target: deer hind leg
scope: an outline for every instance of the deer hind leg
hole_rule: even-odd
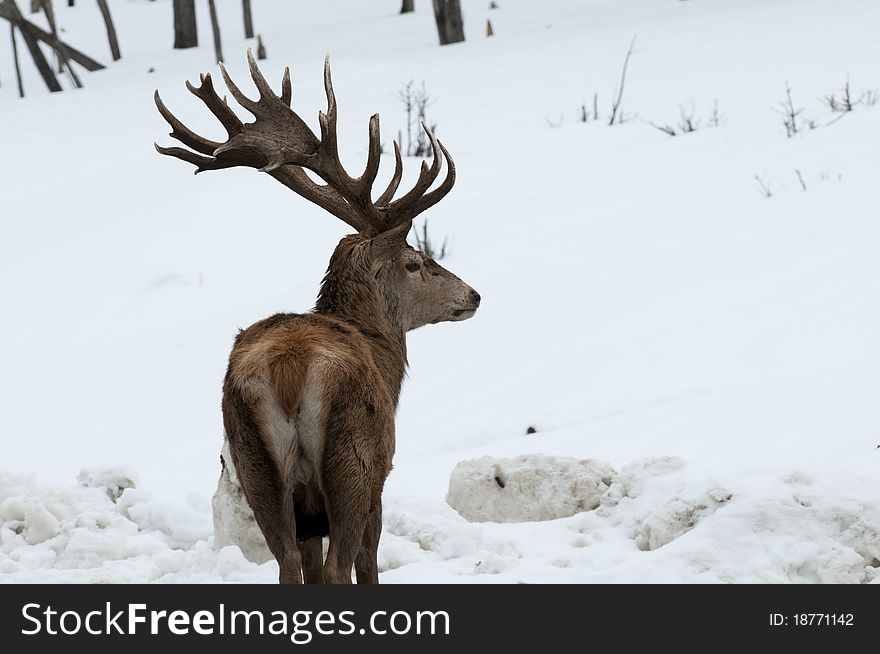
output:
[[[296,526],[293,489],[292,484],[284,483],[283,490],[281,513],[277,516],[280,528],[283,552],[280,560],[276,555],[279,565],[279,583],[303,583],[302,570],[302,557],[296,540]]]
[[[322,467],[323,486],[330,527],[329,546],[323,573],[324,583],[350,584],[353,564],[360,549],[371,506],[372,461],[369,457],[370,446],[359,446],[363,441],[370,442],[373,436],[369,428],[369,422],[356,407],[334,407],[328,414],[325,445]]]
[[[224,390],[223,405],[223,417],[233,459],[239,479],[255,518],[269,548],[279,565],[279,582],[284,583],[302,583],[301,568],[301,558],[296,541],[292,492],[287,492],[287,485],[281,479],[276,465],[268,450],[260,428],[255,407],[239,390],[227,386]]]
[[[355,561],[357,584],[379,584],[378,573],[377,551],[382,527],[382,518],[381,497],[375,501],[369,515],[364,531],[361,545]]]
[[[302,565],[305,583],[310,584],[321,584],[323,581],[323,553],[322,538],[313,538],[298,544],[302,557]]]
[[[368,505],[360,506],[356,497],[337,496],[336,500],[330,502],[331,508],[331,526],[330,541],[327,557],[323,570],[323,583],[340,584],[350,584],[353,564],[359,551],[364,529],[364,524],[368,511]]]

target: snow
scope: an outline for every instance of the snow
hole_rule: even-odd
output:
[[[161,581],[205,582],[222,580],[237,581],[260,579],[260,571],[242,557],[238,548],[226,548],[217,552],[207,543],[211,536],[211,523],[204,501],[183,498],[172,505],[164,503],[133,487],[126,488],[115,502],[108,493],[108,487],[84,486],[48,487],[31,478],[3,473],[0,478],[0,573],[7,582],[88,582],[115,583]],[[265,575],[262,580],[269,581],[271,576]]]
[[[395,465],[384,494],[384,530],[379,555],[383,582],[880,582],[880,497],[876,491],[880,450],[880,269],[876,187],[880,166],[880,104],[833,116],[821,100],[849,80],[855,94],[880,87],[879,5],[871,0],[629,0],[505,0],[492,12],[483,0],[465,0],[466,43],[438,48],[428,2],[399,17],[399,1],[326,0],[313,6],[254,0],[255,23],[269,51],[265,74],[277,86],[284,65],[292,67],[295,108],[316,128],[323,56],[331,52],[340,111],[340,155],[352,171],[364,165],[367,117],[379,111],[387,144],[405,121],[395,93],[404,81],[424,81],[435,100],[428,113],[460,169],[455,190],[429,213],[431,234],[451,238],[451,255],[442,262],[481,293],[484,305],[472,321],[423,328],[409,336],[410,369],[400,404]],[[111,2],[124,58],[100,73],[83,74],[86,89],[48,95],[29,64],[24,66],[27,100],[17,99],[10,57],[0,58],[0,308],[0,416],[0,581],[274,582],[278,567],[254,562],[213,534],[211,500],[220,472],[220,385],[235,330],[277,311],[307,311],[343,225],[254,170],[231,170],[192,176],[190,167],[155,154],[151,143],[170,144],[151,99],[153,89],[193,128],[217,138],[223,131],[182,85],[214,67],[207,16],[200,14],[201,48],[172,51],[170,0]],[[607,461],[618,473],[595,509],[546,522],[468,522],[445,502],[451,474],[461,461],[538,455]],[[103,27],[95,3],[55,4],[69,42],[109,64]],[[577,122],[577,109],[596,94],[606,119],[625,51],[636,34],[622,105],[629,120],[618,126]],[[247,80],[238,3],[218,3],[228,66],[235,80]],[[786,139],[778,112],[786,85],[816,128]],[[702,125],[693,133],[670,138],[647,123],[672,123],[691,102]],[[417,161],[407,159],[405,184],[416,176]],[[755,174],[771,187],[772,198],[761,196]],[[707,124],[717,98],[721,125]],[[379,187],[394,168],[386,156]],[[482,36],[490,15],[496,36]]]
[[[212,500],[212,509],[214,546],[218,548],[235,545],[248,560],[258,563],[263,563],[273,558],[246,498],[237,476],[227,441],[225,437],[221,454],[222,464],[221,473]]]
[[[617,473],[605,462],[531,454],[511,459],[497,459],[489,456],[461,462],[452,470],[446,502],[467,520],[474,522],[497,522],[501,523],[552,520],[569,516],[596,508]]]

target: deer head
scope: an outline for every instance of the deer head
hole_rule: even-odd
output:
[[[226,129],[229,138],[223,143],[207,139],[190,130],[167,109],[156,91],[155,105],[172,128],[170,135],[188,148],[155,146],[158,152],[194,164],[198,172],[243,166],[265,172],[301,196],[318,205],[356,230],[356,234],[343,238],[332,255],[316,306],[317,312],[333,314],[361,324],[383,319],[402,333],[430,323],[464,320],[474,315],[480,303],[480,295],[453,274],[405,242],[414,218],[441,200],[453,187],[456,176],[452,157],[426,124],[422,124],[434,150],[431,166],[423,161],[418,179],[411,190],[394,200],[402,177],[402,160],[398,143],[394,141],[395,171],[387,187],[374,201],[372,187],[378,174],[381,155],[379,116],[374,114],[369,121],[369,142],[367,162],[362,176],[350,177],[340,162],[337,144],[337,105],[332,83],[329,56],[325,61],[323,74],[328,111],[319,113],[320,139],[291,108],[292,93],[289,70],[285,68],[279,97],[270,87],[248,49],[249,70],[260,96],[258,101],[248,98],[234,83],[221,62],[220,69],[229,92],[241,106],[255,116],[255,123],[243,123],[215,90],[210,74],[201,75],[199,87],[187,82],[187,89],[202,101]],[[445,160],[448,169],[444,180],[431,191]],[[321,184],[308,177],[306,170],[313,172],[326,183]]]

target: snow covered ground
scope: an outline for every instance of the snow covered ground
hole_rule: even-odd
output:
[[[385,491],[385,527],[380,553],[383,582],[880,582],[880,216],[878,210],[880,103],[833,115],[822,99],[849,82],[855,95],[880,88],[880,5],[873,0],[503,0],[490,12],[487,0],[464,0],[467,43],[438,48],[429,3],[418,1],[414,15],[398,16],[399,0],[254,1],[255,22],[270,52],[263,70],[276,83],[285,64],[294,77],[294,107],[313,125],[324,100],[319,78],[325,52],[333,55],[343,161],[356,169],[365,157],[367,118],[378,110],[387,143],[405,123],[395,92],[408,80],[424,81],[435,100],[428,113],[460,167],[457,188],[429,214],[432,233],[453,243],[446,265],[481,292],[484,306],[472,321],[422,329],[409,336],[410,374],[400,403],[396,464]],[[345,226],[254,170],[231,170],[193,177],[187,165],[156,155],[152,141],[170,142],[151,98],[154,88],[190,126],[219,136],[218,127],[182,84],[213,68],[207,15],[199,15],[202,48],[172,51],[170,0],[110,2],[125,58],[101,73],[83,74],[86,89],[49,96],[27,63],[25,101],[17,99],[8,49],[0,60],[0,503],[0,581],[275,581],[276,565],[249,563],[235,547],[213,549],[210,500],[219,472],[221,381],[235,329],[277,311],[311,308],[327,259]],[[607,461],[617,473],[596,509],[557,520],[510,524],[468,523],[445,503],[450,474],[461,460],[531,453]],[[69,42],[107,63],[110,59],[95,3],[55,4]],[[625,52],[635,34],[620,125],[578,121],[578,108],[597,94],[606,121]],[[238,3],[219,3],[227,64],[236,79],[247,76]],[[787,139],[778,110],[787,84],[811,128]],[[700,129],[672,138],[648,124],[675,124],[680,106],[693,107]],[[720,125],[708,124],[717,99]],[[490,16],[496,36],[483,36]],[[762,196],[756,174],[773,194]]]

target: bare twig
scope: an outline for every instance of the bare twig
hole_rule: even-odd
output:
[[[801,116],[803,112],[803,108],[797,109],[794,107],[789,83],[786,80],[786,100],[779,104],[782,108],[780,112],[783,117],[783,124],[786,131],[786,136],[790,138],[802,130],[802,121]],[[811,121],[811,128],[815,128],[815,123]]]
[[[666,134],[673,137],[682,134],[686,134],[694,132],[699,128],[701,121],[695,118],[695,109],[694,104],[692,101],[688,109],[683,103],[679,105],[680,118],[675,126],[668,124],[657,124],[651,121],[647,121],[649,125]],[[719,123],[717,100],[716,100],[713,114],[709,121],[709,126],[715,126]]]
[[[621,74],[621,79],[617,91],[617,96],[612,105],[612,112],[608,123],[610,127],[617,123],[622,122],[622,113],[620,110],[624,89],[627,70],[629,61],[634,49],[636,41],[636,36],[634,36],[625,58]]]
[[[428,120],[426,114],[426,109],[432,102],[432,97],[428,94],[424,80],[420,90],[416,91],[414,97],[417,119],[420,124],[428,124]],[[432,147],[425,131],[421,129],[418,133],[416,144],[411,156],[426,157],[431,153]],[[436,123],[430,125],[432,132],[436,133],[437,129]]]
[[[766,198],[771,198],[773,194],[772,190],[769,185],[769,184],[764,181],[760,175],[756,174],[754,176],[755,181],[759,184],[761,194]]]
[[[662,132],[672,137],[676,136],[678,134],[673,127],[667,124],[665,125],[659,125],[652,122],[648,120],[648,124]]]
[[[807,191],[807,187],[805,183],[804,179],[799,169],[795,169],[796,174],[803,191]]]
[[[709,126],[716,127],[720,126],[721,118],[719,111],[718,102],[717,97],[714,102],[713,112],[709,120]]]
[[[412,80],[407,83],[397,92],[397,96],[401,101],[404,106],[407,118],[406,124],[407,140],[406,152],[408,156],[412,156],[412,116],[414,108],[414,98],[412,88],[414,83]]]
[[[851,98],[849,77],[847,77],[845,85],[842,92],[842,98],[841,103],[844,111],[853,111],[853,103]]]
[[[678,125],[682,133],[690,133],[695,131],[699,128],[700,121],[694,118],[695,109],[692,102],[690,108],[686,109],[684,105],[679,105],[680,115],[680,119]]]
[[[428,233],[428,222],[426,219],[422,226],[421,235],[415,225],[413,228],[415,235],[417,247],[429,257],[435,260],[442,260],[447,254],[448,239],[445,237],[439,250],[435,250],[435,245],[431,240]]]
[[[551,129],[559,128],[564,122],[564,115],[560,115],[559,121],[552,121],[549,117],[545,117],[546,122]]]

